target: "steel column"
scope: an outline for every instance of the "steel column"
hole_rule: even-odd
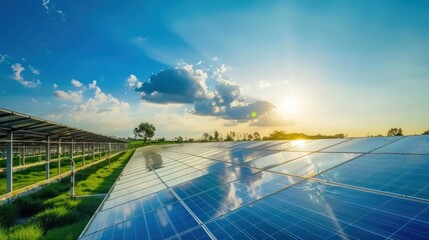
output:
[[[45,172],[46,170],[45,174],[45,178],[48,179],[50,178],[50,172],[49,174],[50,168],[50,138],[48,135],[46,138],[46,144],[45,149],[46,147],[45,151],[46,157]]]
[[[61,167],[61,140],[59,137],[58,142],[58,150],[57,148],[58,156],[58,175],[62,174],[61,173],[61,169],[60,171]]]
[[[92,162],[95,162],[95,142],[92,142]]]
[[[7,191],[8,193],[13,191],[13,133],[11,132],[9,132],[7,136],[7,141],[8,139],[6,153],[7,157],[7,161],[6,165],[7,169]]]

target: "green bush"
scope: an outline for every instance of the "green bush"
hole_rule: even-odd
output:
[[[88,221],[89,220],[84,220],[77,223],[59,228],[54,229],[48,232],[47,233],[42,239],[45,240],[56,240],[60,239],[65,240],[73,240],[78,238],[80,234],[80,233],[85,227]]]
[[[40,195],[42,199],[47,199],[55,197],[61,194],[61,192],[59,188],[55,185],[50,185],[48,186],[47,186],[40,191]]]
[[[14,201],[15,206],[16,205],[18,212],[19,216],[24,217],[29,217],[34,215],[44,210],[44,204],[42,200],[37,198],[33,198],[28,196],[24,196]]]
[[[47,209],[33,217],[33,218],[30,222],[32,223],[39,224],[44,231],[46,232],[54,228],[65,226],[65,225],[76,222],[77,219],[80,219],[80,216],[75,211],[71,211],[68,209],[64,207],[57,207],[55,208]]]
[[[7,239],[10,240],[34,240],[39,239],[42,237],[43,233],[42,229],[36,224],[29,224],[25,225],[19,225],[10,229],[9,232]],[[1,238],[4,239],[6,238]]]
[[[5,205],[0,205],[0,227],[8,228],[14,225],[16,221],[17,217],[17,213],[16,206],[8,204],[3,204]]]
[[[7,235],[5,230],[1,228],[0,229],[0,239],[6,239],[6,237]]]

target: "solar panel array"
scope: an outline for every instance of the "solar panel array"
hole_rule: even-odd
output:
[[[429,239],[429,136],[411,136],[407,137],[394,137],[283,141],[201,143],[161,146],[152,146],[138,149],[82,234],[81,239],[276,239]]]

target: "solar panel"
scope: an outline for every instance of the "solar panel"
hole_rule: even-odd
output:
[[[427,151],[428,137],[404,137],[341,139],[302,141],[237,142],[181,144],[164,146],[153,146],[138,149],[81,235],[81,239],[274,239],[429,239],[429,155]]]

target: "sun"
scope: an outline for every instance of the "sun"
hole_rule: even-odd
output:
[[[288,115],[295,114],[299,112],[301,108],[300,100],[296,97],[290,97],[282,100],[278,107],[279,112],[283,114]]]

